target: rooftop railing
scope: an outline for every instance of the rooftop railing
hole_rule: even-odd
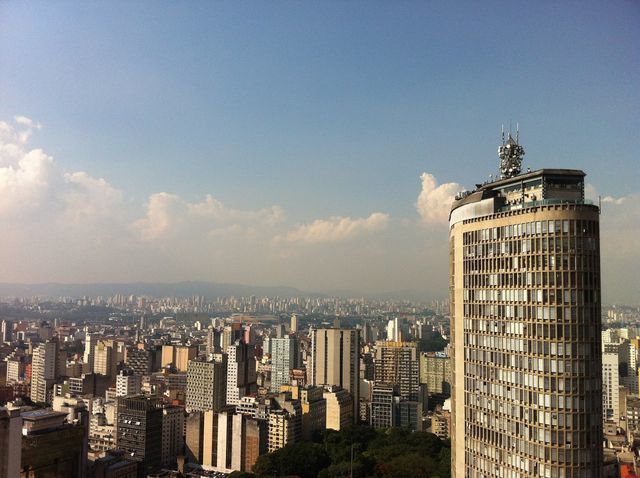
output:
[[[516,204],[511,204],[504,206],[499,209],[499,212],[503,212],[535,207],[567,204],[588,205],[594,205],[594,201],[583,199],[574,200],[566,199],[545,199],[543,200],[539,200],[520,202]]]

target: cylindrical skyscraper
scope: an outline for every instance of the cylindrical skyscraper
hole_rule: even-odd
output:
[[[450,214],[450,282],[453,383],[452,406],[452,476],[457,478],[494,477],[600,477],[602,473],[602,395],[599,230],[599,208],[584,201],[584,172],[576,170],[549,169],[520,173],[523,148],[510,135],[499,149],[502,179],[478,186],[475,191],[457,195]]]

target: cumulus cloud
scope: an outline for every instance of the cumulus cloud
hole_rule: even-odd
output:
[[[107,181],[102,178],[97,179],[84,172],[76,172],[72,173],[65,173],[64,178],[66,187],[64,191],[65,213],[68,219],[75,224],[85,221],[111,217],[119,215],[119,207],[123,201],[123,197],[122,192],[110,185]]]
[[[457,183],[446,183],[438,185],[436,178],[432,174],[424,172],[421,176],[421,191],[415,204],[416,209],[425,224],[431,224],[446,223],[448,220],[449,213],[455,194],[463,188]]]
[[[628,199],[625,197],[614,197],[609,195],[601,196],[598,191],[593,185],[589,183],[585,185],[585,198],[592,201],[597,204],[599,200],[604,204],[622,205]]]
[[[299,226],[283,235],[276,236],[273,242],[276,244],[281,242],[310,244],[342,241],[366,234],[383,230],[388,227],[389,219],[389,215],[384,213],[376,212],[365,218],[355,218],[335,216],[327,219],[318,219],[309,224]]]
[[[34,218],[52,220],[63,218],[70,219],[72,223],[78,224],[110,215],[121,201],[121,193],[103,179],[96,179],[84,172],[65,173],[56,164],[53,158],[41,149],[28,149],[28,140],[33,130],[41,128],[39,124],[24,116],[15,116],[15,126],[4,122],[0,122],[0,195],[3,199],[0,203],[0,216],[15,221],[28,221]]]
[[[272,226],[281,222],[285,215],[279,206],[258,210],[240,210],[227,207],[221,202],[208,194],[202,202],[190,203],[177,195],[165,192],[152,194],[149,198],[145,217],[133,223],[132,228],[142,239],[148,241],[172,237],[186,233],[212,237],[227,232],[240,232],[243,224],[248,227],[258,225]]]

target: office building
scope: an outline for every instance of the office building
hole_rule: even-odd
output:
[[[510,134],[500,147],[501,179],[479,185],[475,191],[458,194],[450,212],[450,275],[452,386],[452,476],[456,478],[489,476],[600,477],[602,468],[602,378],[599,249],[599,209],[584,200],[584,173],[578,170],[545,169],[524,173],[520,171],[524,150]]]
[[[185,458],[187,463],[196,464],[202,464],[203,460],[204,421],[204,412],[193,411],[186,418],[185,452]]]
[[[208,355],[221,352],[220,344],[221,336],[220,331],[216,329],[212,326],[210,326],[207,331],[206,352],[207,356]]]
[[[356,329],[334,329],[320,328],[311,330],[311,354],[309,380],[310,385],[323,386],[338,386],[350,393],[352,397],[352,418],[358,417],[360,394],[359,390],[360,380],[360,331]]]
[[[184,408],[176,406],[165,406],[162,409],[162,433],[161,456],[161,462],[164,467],[172,467],[176,464],[177,456],[182,454],[184,445],[185,419]]]
[[[22,413],[22,440],[20,458],[20,476],[29,477],[41,477],[62,478],[75,477],[82,478],[86,476],[87,464],[88,434],[88,418],[86,411],[77,413],[73,410],[56,411],[51,409],[39,409]],[[73,418],[69,419],[70,413]]]
[[[163,413],[160,401],[156,398],[141,396],[132,396],[128,397],[118,397],[117,402],[117,428],[116,444],[118,448],[125,451],[129,457],[139,462],[139,476],[145,476],[149,473],[160,468],[162,459]]]
[[[188,412],[193,411],[205,411],[209,410],[220,411],[225,406],[227,377],[226,378],[227,366],[227,354],[215,354],[212,360],[207,361],[201,360],[190,360],[188,364],[187,373],[186,398],[186,407]]]
[[[22,434],[22,419],[20,414],[20,410],[8,407],[0,407],[0,478],[16,478],[20,476],[20,465]]]
[[[135,461],[128,458],[122,450],[107,450],[105,456],[94,461],[92,472],[93,478],[137,478],[137,473],[138,463]]]

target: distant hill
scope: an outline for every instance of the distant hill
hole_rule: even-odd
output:
[[[186,281],[174,283],[146,283],[142,282],[130,283],[100,283],[78,284],[51,283],[25,284],[0,283],[0,297],[28,297],[32,296],[49,297],[54,297],[112,296],[118,294],[158,297],[175,297],[204,296],[209,298],[235,296],[279,296],[284,297],[307,296],[321,296],[323,295],[304,292],[292,287],[269,287],[222,283],[194,281]]]

